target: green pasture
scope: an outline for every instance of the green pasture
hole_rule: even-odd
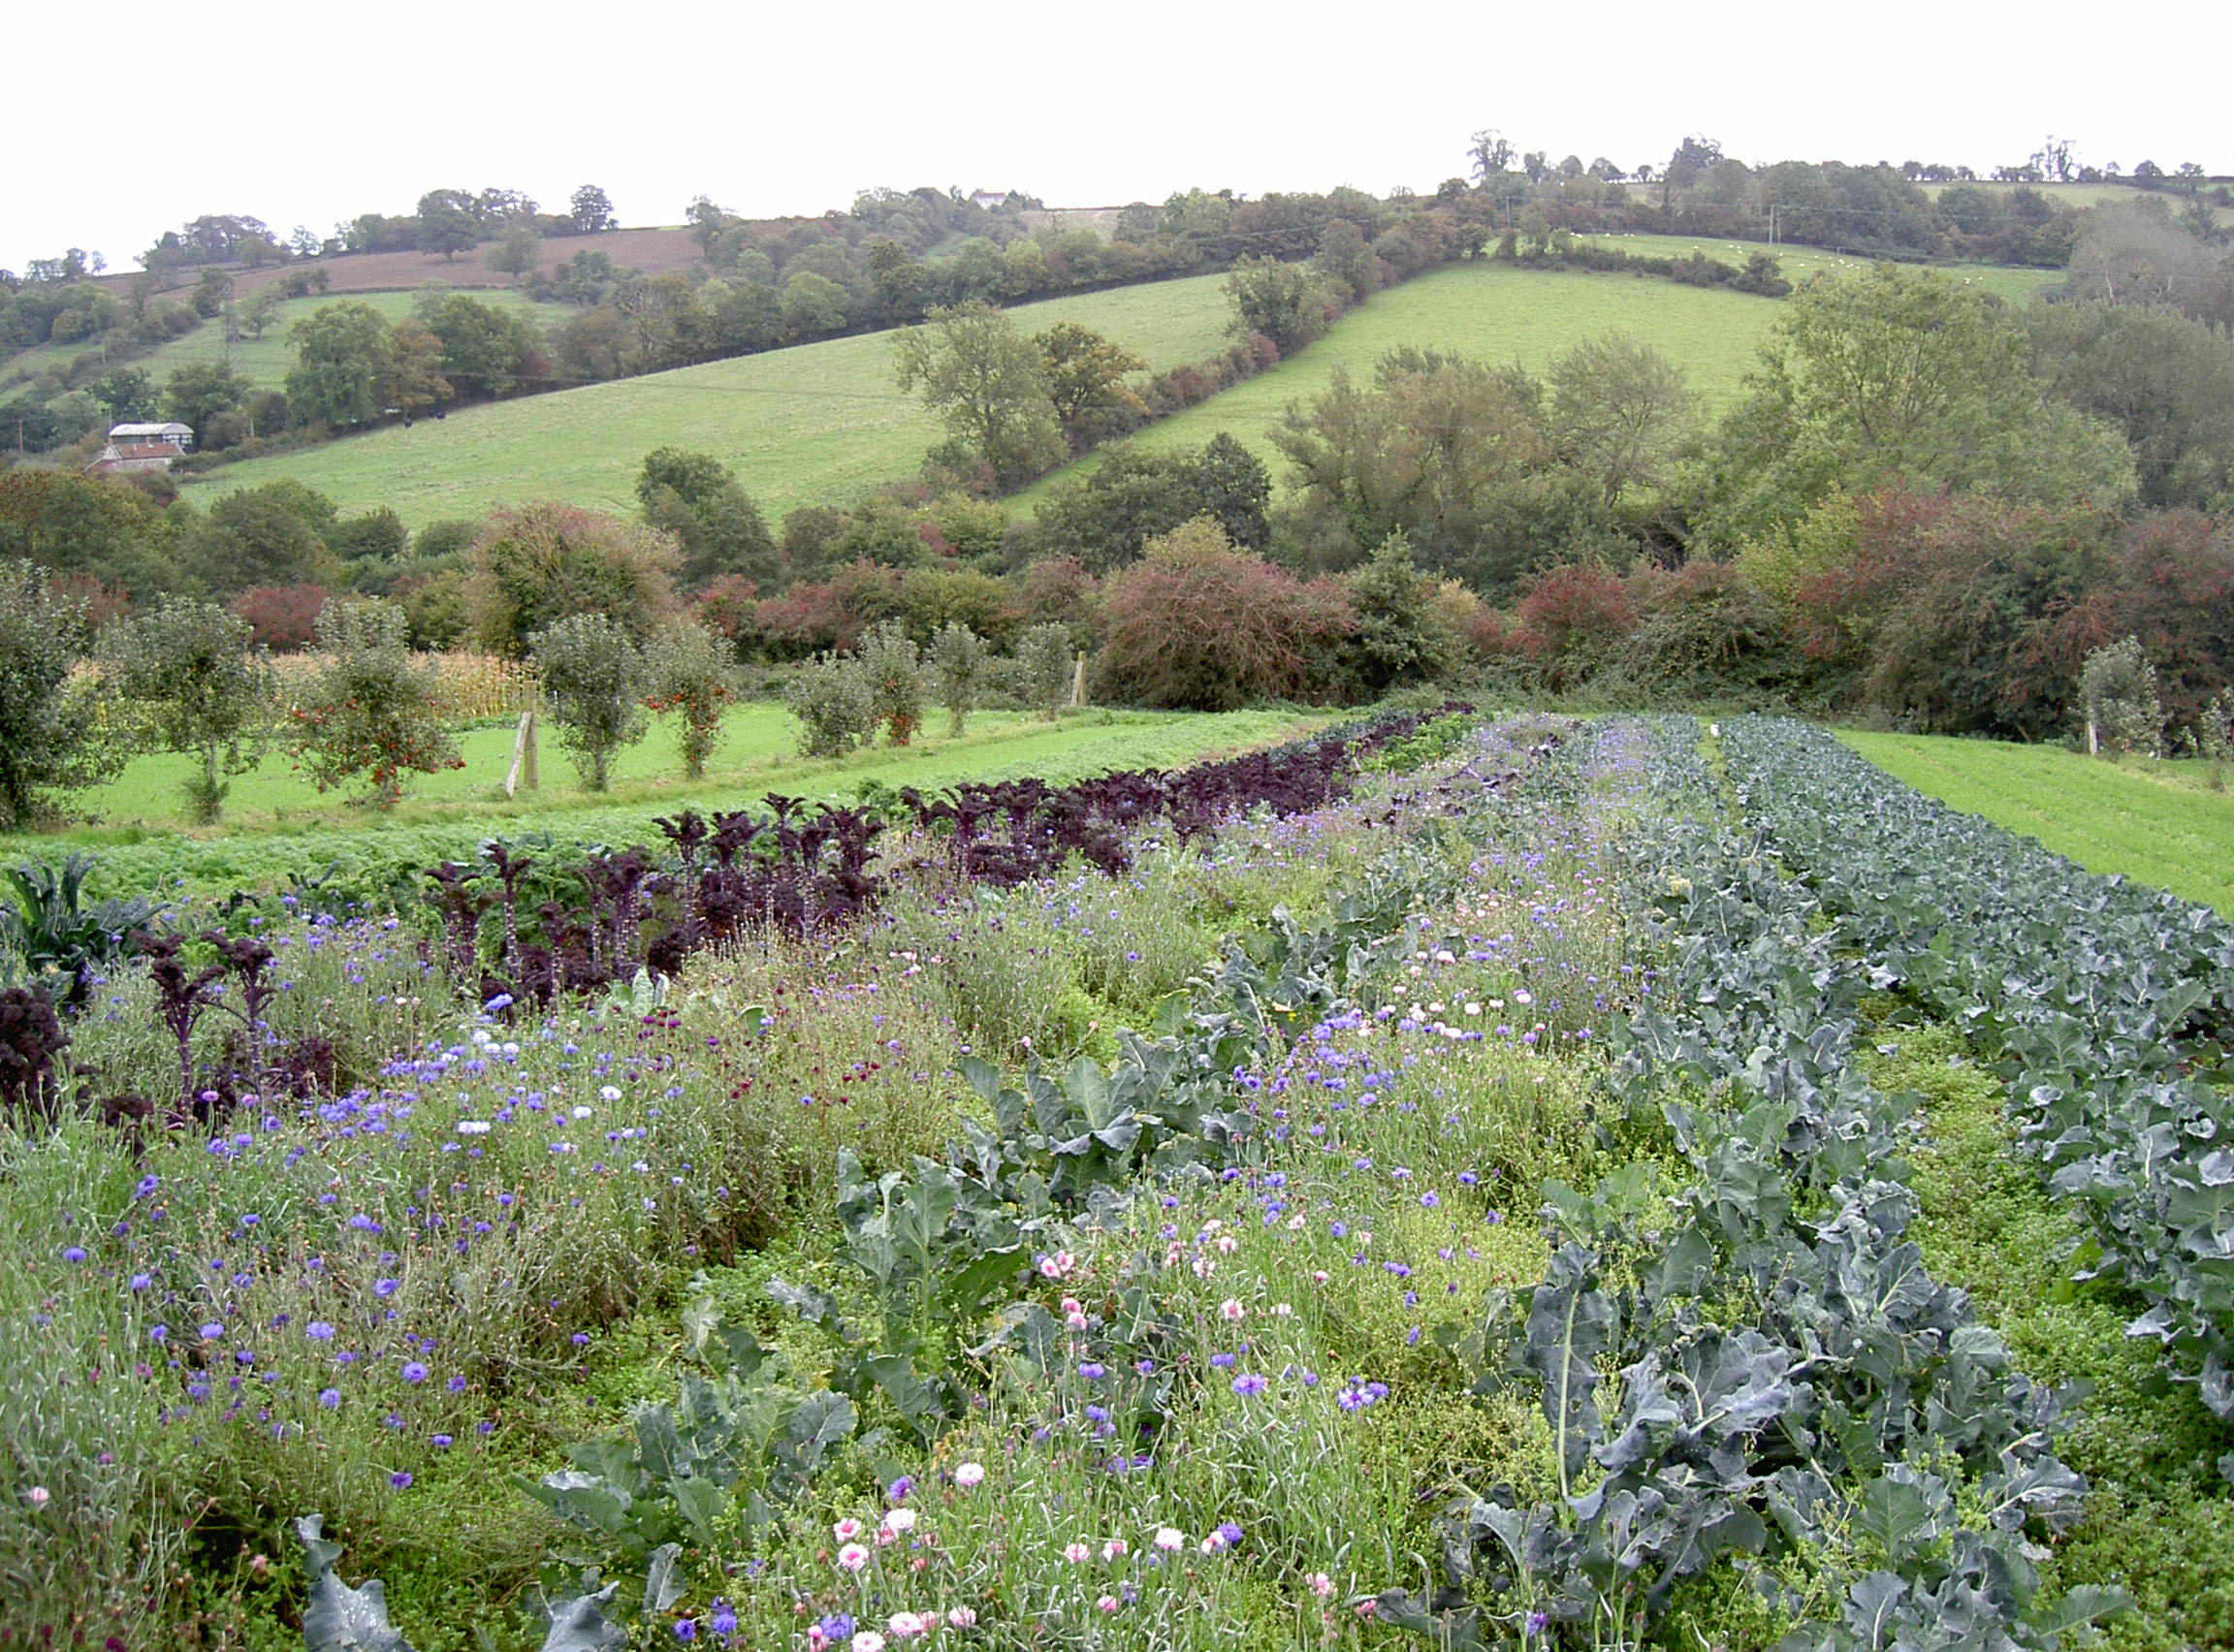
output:
[[[646,452],[670,444],[712,454],[732,466],[773,523],[803,504],[848,504],[868,491],[911,475],[940,432],[937,423],[894,385],[891,334],[881,331],[457,412],[444,420],[391,426],[301,453],[226,466],[196,484],[192,494],[208,495],[289,476],[332,497],[347,512],[390,505],[413,528],[435,519],[476,517],[498,505],[544,499],[632,512],[635,476]],[[1015,309],[1017,324],[1033,332],[1069,320],[1095,329],[1162,369],[1224,349],[1229,313],[1223,276],[1210,275],[1060,298]]]
[[[413,313],[415,304],[428,294],[452,290],[436,279],[417,289],[311,296],[280,302],[273,322],[259,339],[244,334],[228,348],[224,340],[222,317],[207,321],[196,331],[118,364],[143,368],[160,385],[179,366],[230,362],[233,369],[260,389],[279,390],[295,360],[287,334],[293,323],[327,303],[355,301],[370,305],[392,323]],[[45,344],[18,353],[0,365],[0,387],[9,386],[99,348],[98,343],[84,342],[71,345]],[[556,306],[538,304],[509,289],[457,289],[498,308],[526,313],[537,326],[567,313]]]
[[[547,833],[572,843],[649,842],[656,836],[652,820],[679,810],[763,809],[767,793],[831,801],[854,798],[865,782],[924,788],[1031,777],[1063,781],[1112,771],[1178,766],[1300,737],[1325,725],[1333,714],[1272,710],[1213,715],[1085,710],[1049,724],[1024,713],[980,712],[962,740],[944,737],[944,714],[934,709],[925,728],[906,748],[881,745],[835,760],[797,756],[797,720],[780,705],[755,702],[732,708],[703,781],[684,781],[672,717],[657,718],[647,740],[620,754],[609,793],[587,793],[548,725],[539,739],[540,786],[508,799],[501,793],[516,738],[510,726],[468,729],[457,736],[465,768],[409,778],[405,800],[388,816],[342,792],[321,794],[276,751],[234,780],[220,826],[188,829],[180,806],[188,760],[175,755],[143,756],[112,784],[77,795],[73,813],[88,823],[42,834],[0,837],[0,866],[82,848],[97,856],[103,892],[267,887],[326,866],[424,865],[468,856],[490,837]]]
[[[1715,412],[1734,404],[1779,312],[1776,302],[1722,289],[1694,288],[1648,275],[1524,269],[1501,261],[1481,260],[1445,267],[1374,296],[1337,321],[1325,335],[1271,369],[1142,431],[1131,440],[1153,451],[1198,446],[1223,429],[1244,442],[1280,472],[1281,461],[1267,435],[1291,402],[1306,402],[1328,386],[1338,365],[1364,379],[1382,355],[1401,345],[1443,349],[1493,363],[1515,362],[1537,372],[1576,343],[1616,330],[1656,347],[1684,368],[1688,383]],[[1598,238],[1643,256],[1687,255],[1693,247],[1739,266],[1753,250],[1777,254],[1789,278],[1868,267],[1820,250],[1652,236]],[[2014,299],[2056,277],[2047,271],[1969,265],[1959,273]],[[1033,510],[1051,485],[1092,474],[1101,458],[1090,454],[1017,494],[1014,501]]]
[[[2097,874],[2124,875],[2234,916],[2234,793],[2209,790],[2207,767],[2199,761],[2098,760],[2066,749],[1932,737],[1840,732],[1839,739],[1887,773],[1953,808],[1981,815]]]
[[[1199,446],[1222,429],[1231,433],[1278,469],[1281,461],[1267,435],[1291,402],[1306,402],[1328,386],[1338,365],[1364,379],[1384,353],[1403,345],[1444,349],[1494,363],[1514,362],[1538,371],[1573,343],[1612,331],[1625,332],[1664,351],[1685,368],[1689,383],[1718,408],[1735,400],[1742,378],[1779,311],[1773,301],[1629,275],[1523,270],[1486,259],[1440,269],[1376,295],[1336,322],[1326,334],[1278,365],[1140,432],[1131,440],[1153,451]],[[1016,500],[1031,509],[1054,483],[1090,474],[1100,461],[1092,454],[1026,490]]]
[[[1580,241],[1621,249],[1635,256],[1685,258],[1696,250],[1710,259],[1741,268],[1754,253],[1766,253],[1777,260],[1783,276],[1797,285],[1810,277],[1865,270],[1875,261],[1865,257],[1840,254],[1819,247],[1750,240],[1722,240],[1672,235],[1632,234],[1579,237]],[[1977,285],[2011,302],[2021,304],[2045,288],[2061,284],[2061,271],[2026,267],[1980,264],[1951,264],[1937,267],[1963,284]]]

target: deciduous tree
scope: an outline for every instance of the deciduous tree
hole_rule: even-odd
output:
[[[998,489],[1017,487],[1060,461],[1065,451],[1040,352],[1005,312],[980,302],[932,312],[925,326],[907,329],[895,335],[898,388],[916,393],[950,431],[950,441],[933,452],[933,460],[963,475],[982,464]]]
[[[139,746],[196,757],[198,769],[183,782],[190,814],[198,824],[215,822],[228,788],[226,777],[252,768],[257,756],[251,738],[264,720],[272,697],[273,680],[246,619],[212,602],[167,598],[151,610],[108,627],[100,639],[103,688],[120,700]]]
[[[623,628],[600,612],[575,613],[533,634],[530,644],[540,682],[561,743],[573,753],[578,773],[589,791],[608,790],[611,761],[621,747],[640,741],[650,727],[643,703],[651,683],[645,652]]]
[[[618,222],[611,202],[603,189],[592,184],[585,184],[573,191],[569,201],[570,214],[575,234],[591,235],[618,228]]]
[[[1126,381],[1126,374],[1145,369],[1146,361],[1077,323],[1063,322],[1033,339],[1041,355],[1047,393],[1060,428],[1073,452],[1138,426],[1149,418],[1147,406]]]
[[[0,561],[0,830],[19,830],[49,815],[69,792],[103,781],[120,768],[122,749],[98,740],[91,683],[72,682],[72,669],[85,639],[83,603],[50,594],[46,572],[27,560]]]
[[[325,664],[304,689],[290,717],[289,749],[321,792],[361,778],[372,784],[371,801],[385,810],[400,800],[405,775],[463,767],[463,761],[446,727],[435,672],[415,662],[408,649],[405,615],[394,603],[335,600],[329,601],[318,621],[318,646]]]
[[[358,300],[326,303],[293,325],[289,334],[298,361],[285,379],[290,414],[298,423],[344,426],[365,422],[378,414],[376,381],[386,360],[389,324],[377,309]]]

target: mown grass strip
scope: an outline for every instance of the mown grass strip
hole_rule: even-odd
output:
[[[289,803],[256,805],[252,788],[214,835],[189,835],[154,821],[0,839],[0,864],[87,848],[100,858],[94,884],[101,893],[262,888],[334,864],[348,871],[468,858],[485,839],[547,832],[576,844],[640,842],[654,837],[654,818],[680,810],[761,809],[770,791],[822,802],[852,798],[866,781],[932,790],[965,779],[991,781],[1027,776],[1060,781],[1118,770],[1169,767],[1298,738],[1325,725],[1331,715],[1276,710],[1226,714],[1086,713],[1050,725],[1022,715],[989,715],[961,742],[929,737],[907,748],[879,747],[840,759],[803,760],[790,749],[796,723],[777,707],[750,707],[704,783],[686,784],[672,754],[635,747],[613,791],[600,797],[580,790],[560,750],[546,731],[541,749],[543,790],[504,801],[498,788],[514,738],[509,728],[466,731],[468,768],[444,778],[457,787],[408,801],[385,821],[367,805],[321,800],[274,757],[271,780]],[[170,787],[145,782],[138,793],[146,805],[176,807]]]
[[[1960,810],[1978,814],[2096,874],[2127,876],[2234,916],[2234,793],[2209,791],[2196,783],[2203,772],[2200,764],[2114,763],[2053,747],[1919,736],[1839,732],[1842,743],[1900,781]]]

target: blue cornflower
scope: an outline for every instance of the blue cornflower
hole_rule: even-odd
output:
[[[1243,1373],[1232,1380],[1230,1386],[1235,1394],[1244,1398],[1253,1396],[1262,1391],[1267,1384],[1266,1379],[1261,1375],[1253,1373]]]

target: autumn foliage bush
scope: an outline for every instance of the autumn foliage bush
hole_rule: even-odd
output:
[[[1141,560],[1112,577],[1104,588],[1102,607],[1105,640],[1100,665],[1100,688],[1103,696],[1159,708],[1226,711],[1268,699],[1322,698],[1333,651],[1353,626],[1348,601],[1337,585],[1304,582],[1258,557],[1234,549],[1220,526],[1204,517],[1150,542]]]
[[[255,588],[239,593],[230,604],[233,611],[249,624],[253,645],[275,651],[294,651],[308,648],[315,638],[317,620],[329,597],[325,588],[311,583],[287,586]]]
[[[1545,573],[1517,603],[1517,623],[1508,638],[1508,646],[1535,660],[1548,687],[1572,688],[1612,658],[1619,644],[1635,629],[1638,618],[1634,601],[1619,578],[1601,566],[1567,563]]]

